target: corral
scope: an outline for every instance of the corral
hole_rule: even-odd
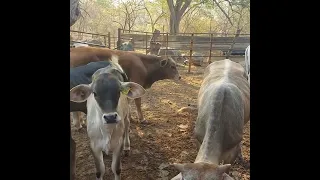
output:
[[[127,157],[122,156],[122,178],[128,180],[168,180],[178,174],[178,171],[168,164],[175,162],[183,163],[188,162],[194,162],[198,151],[195,140],[193,137],[193,131],[196,114],[191,114],[187,113],[177,114],[177,110],[190,104],[196,104],[198,92],[202,79],[204,67],[198,67],[192,66],[192,73],[188,73],[188,67],[180,64],[178,69],[182,78],[180,81],[165,80],[156,82],[147,92],[147,93],[142,99],[142,108],[146,118],[149,120],[150,124],[139,124],[136,120],[137,118],[134,104],[132,104],[134,122],[131,122],[130,132],[131,146],[131,154]],[[82,131],[78,132],[72,129],[72,135],[77,144],[76,160],[76,179],[82,180],[95,179],[95,167],[93,157],[90,151],[89,142],[86,131]],[[233,164],[230,175],[238,179],[246,180],[250,179],[250,121],[245,127],[243,143],[242,148],[245,164]],[[111,156],[104,158],[107,170],[104,179],[112,179],[113,175],[110,168]]]

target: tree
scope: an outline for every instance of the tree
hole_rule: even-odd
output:
[[[170,12],[170,33],[173,34],[179,33],[179,27],[181,20],[182,17],[185,12],[190,5],[191,4],[191,0],[176,0],[176,4],[174,4],[173,0],[167,0],[168,5]]]
[[[155,30],[155,26],[160,19],[166,15],[166,11],[165,13],[164,8],[162,5],[160,9],[158,6],[162,4],[157,4],[156,2],[150,3],[147,4],[145,1],[144,6],[144,7],[148,15],[150,20],[149,24],[151,25],[151,29],[153,33]]]
[[[80,18],[81,14],[80,9],[79,0],[70,0],[70,27],[75,24],[76,21]]]
[[[139,16],[139,11],[144,9],[143,4],[143,0],[131,0],[129,1],[121,2],[121,6],[119,6],[119,10],[123,13],[125,17],[119,22],[120,21],[112,21],[120,25],[122,29],[128,29],[129,31],[130,32],[136,24],[136,21]]]
[[[231,26],[232,27],[236,29],[236,31],[235,36],[227,54],[226,58],[229,58],[230,55],[234,46],[236,39],[239,37],[242,30],[246,25],[247,22],[244,21],[244,16],[249,14],[245,12],[250,12],[250,1],[248,0],[226,0],[219,2],[217,0],[213,0],[213,4],[216,4],[217,6],[227,19]]]

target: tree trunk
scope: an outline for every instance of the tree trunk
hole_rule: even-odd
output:
[[[170,14],[170,34],[174,34],[179,33],[179,24],[180,26],[181,19],[184,13],[189,6],[191,2],[191,0],[177,0],[175,5],[174,6],[173,0],[167,0],[168,6],[169,6]]]
[[[227,54],[226,59],[230,59],[229,58],[232,52],[234,46],[237,39],[240,35],[241,29],[237,29],[235,36],[231,45],[230,46],[229,50]]]
[[[79,0],[70,0],[70,27],[75,24],[76,21],[80,18],[81,14],[80,9]]]
[[[180,30],[179,28],[181,20],[181,19],[175,16],[170,15],[170,34],[176,34],[180,32],[179,30]]]

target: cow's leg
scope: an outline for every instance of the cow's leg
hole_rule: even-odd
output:
[[[125,120],[124,124],[125,122],[124,137],[124,155],[127,156],[129,155],[130,149],[130,139],[129,135],[130,125],[130,121],[129,116],[126,116]]]
[[[85,122],[86,118],[86,114],[84,112],[82,116],[80,116],[81,112],[79,112],[79,117],[82,117],[80,118],[81,126],[84,128],[86,128],[86,120]]]
[[[116,149],[113,153],[112,162],[111,168],[113,173],[114,173],[115,179],[116,180],[121,180],[121,154],[123,150],[123,141]]]
[[[238,156],[239,152],[241,152],[241,150],[240,143],[237,144],[237,145],[226,152],[222,154],[222,158],[219,160],[223,160],[224,164],[234,164],[236,159]],[[227,171],[226,173],[228,173]]]
[[[94,145],[92,141],[90,144],[91,149],[94,159],[96,170],[96,180],[102,180],[105,172],[105,166],[103,160],[103,155],[101,149],[94,147]]]
[[[148,121],[144,119],[143,114],[141,108],[141,98],[137,98],[136,100],[135,98],[135,102],[137,110],[138,118],[140,123],[148,123]]]
[[[80,122],[80,118],[79,120],[80,117],[79,114],[81,113],[77,112],[71,112],[71,114],[74,126],[75,126],[76,130],[80,130],[82,127]]]
[[[76,144],[72,137],[70,135],[70,180],[74,180],[75,178],[76,162]]]

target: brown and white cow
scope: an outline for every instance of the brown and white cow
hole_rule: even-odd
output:
[[[171,58],[167,56],[146,55],[144,54],[126,51],[113,50],[105,48],[91,47],[81,47],[70,49],[70,63],[73,66],[77,66],[84,65],[90,62],[97,61],[102,61],[110,59],[112,55],[119,55],[119,63],[127,75],[130,81],[137,83],[144,87],[146,89],[151,87],[154,82],[165,79],[172,79],[177,80],[181,78],[177,69],[176,62]],[[142,113],[141,106],[141,98],[135,98],[135,105],[136,103],[138,117],[140,122],[147,122],[144,118]]]
[[[173,165],[181,172],[171,180],[177,180],[182,178],[185,180],[203,180],[226,179],[233,179],[226,174],[235,160],[241,153],[241,148],[240,144],[243,138],[243,132],[244,126],[248,121],[250,117],[250,90],[245,69],[238,63],[233,62],[228,59],[211,63],[205,70],[204,77],[198,96],[198,116],[195,125],[195,137],[201,145],[199,149],[198,154],[194,163],[178,164]],[[219,165],[223,161],[225,165]]]
[[[109,66],[97,70],[92,76],[92,84],[81,84],[75,87],[70,90],[70,100],[77,103],[81,103],[87,101],[87,132],[90,139],[90,146],[93,154],[96,167],[96,178],[102,180],[105,172],[105,168],[102,151],[107,154],[112,150],[112,163],[111,168],[116,180],[121,180],[121,166],[120,157],[123,150],[128,151],[130,150],[129,129],[130,125],[129,114],[129,107],[128,98],[132,99],[139,98],[145,94],[145,89],[139,84],[132,82],[124,82],[123,74],[124,72],[120,65],[119,65],[116,60],[114,55]]]

